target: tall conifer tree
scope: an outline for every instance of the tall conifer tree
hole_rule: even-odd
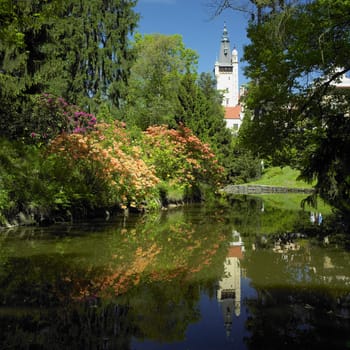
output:
[[[75,0],[67,2],[59,21],[54,24],[51,33],[51,42],[46,49],[54,56],[54,61],[43,67],[43,75],[49,77],[50,89],[65,97],[72,102],[88,107],[95,112],[100,101],[106,101],[113,107],[118,108],[124,103],[127,83],[130,69],[134,59],[134,55],[129,43],[128,37],[135,29],[138,19],[138,15],[132,11],[137,1],[113,0]],[[53,63],[57,69],[52,70]]]
[[[182,79],[178,95],[178,106],[176,116],[177,123],[183,123],[188,127],[203,141],[210,144],[211,148],[214,150],[220,161],[227,171],[227,177],[231,177],[231,170],[234,159],[233,158],[234,146],[232,133],[226,126],[224,119],[224,111],[221,102],[222,97],[216,89],[216,83],[213,77],[208,73],[202,73],[197,81],[194,74],[188,73]]]
[[[7,22],[1,23],[0,38],[12,30],[17,34],[12,40],[0,40],[0,133],[12,137],[26,136],[29,132],[31,120],[36,117],[32,114],[33,96],[43,92],[48,92],[64,97],[69,101],[91,111],[97,112],[100,103],[104,101],[117,110],[125,100],[126,86],[133,57],[133,52],[129,45],[129,35],[133,32],[139,17],[133,10],[136,0],[50,0],[29,0],[27,1],[5,2],[8,6],[1,9],[7,13]]]

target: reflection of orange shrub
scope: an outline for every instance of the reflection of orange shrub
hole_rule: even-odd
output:
[[[194,230],[184,228],[180,226],[171,227],[169,233],[173,238],[170,244],[166,240],[162,245],[154,243],[148,248],[137,247],[131,262],[118,261],[118,268],[109,267],[110,276],[106,270],[107,275],[100,282],[96,283],[100,286],[100,292],[104,294],[117,295],[124,293],[129,289],[139,284],[141,280],[146,280],[151,282],[162,281],[171,281],[177,278],[181,278],[184,280],[191,280],[198,273],[209,266],[213,263],[213,258],[217,253],[221,243],[225,241],[225,235],[220,235],[216,237],[217,241],[204,249],[203,245],[208,245],[205,239],[193,239]],[[165,257],[169,264],[164,264],[164,257]],[[138,241],[137,235],[135,238]]]
[[[145,281],[152,282],[171,281],[175,279],[179,279],[183,281],[188,281],[196,278],[201,271],[208,269],[211,264],[215,263],[215,256],[225,240],[225,234],[216,235],[214,243],[209,243],[207,239],[195,239],[193,230],[179,225],[170,228],[169,233],[173,238],[170,244],[166,239],[152,243],[145,242],[145,237],[140,237],[141,233],[135,235],[129,234],[127,246],[132,250],[129,254],[114,254],[108,259],[109,263],[96,272],[93,268],[86,271],[84,280],[76,276],[71,278],[67,276],[64,282],[72,286],[71,299],[80,300],[103,296],[108,298],[117,296],[125,293],[130,289]],[[119,251],[124,252],[125,247],[121,247]]]
[[[113,269],[110,275],[105,276],[105,278],[98,282],[101,294],[106,294],[112,293],[112,295],[118,295],[125,292],[132,286],[139,284],[142,275],[145,271],[154,261],[160,250],[155,243],[148,248],[146,249],[139,247],[136,250],[132,261],[128,263],[123,263],[119,266],[117,270]]]

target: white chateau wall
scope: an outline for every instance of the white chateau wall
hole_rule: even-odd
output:
[[[219,63],[216,63],[215,68],[215,75],[217,82],[217,90],[223,91],[223,99],[222,104],[223,106],[232,107],[238,105],[239,99],[238,75],[238,61],[227,67],[232,67],[232,72],[219,72]]]
[[[218,72],[217,77],[216,75],[217,83],[217,89],[223,92],[223,98],[222,105],[225,106],[234,106],[238,104],[238,92],[237,94],[234,88],[234,84],[236,80],[234,76],[234,73]]]
[[[241,127],[242,121],[242,119],[229,119],[225,119],[227,128],[234,129],[232,130],[237,130]],[[240,117],[242,118],[242,116]]]
[[[350,77],[344,74],[341,78],[341,81],[339,83],[335,84],[337,87],[342,88],[350,88]]]

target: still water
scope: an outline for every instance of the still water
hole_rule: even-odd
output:
[[[238,197],[221,206],[195,205],[145,216],[135,215],[72,225],[57,225],[46,228],[33,227],[7,230],[0,232],[0,349],[184,349],[345,349],[350,348],[350,252],[331,237],[324,237],[324,228],[327,224],[327,213],[323,213],[322,223],[312,219],[311,211],[302,211],[297,204],[299,198],[284,195],[283,197]],[[320,212],[313,212],[316,219]]]

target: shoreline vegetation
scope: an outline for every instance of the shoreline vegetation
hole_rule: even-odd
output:
[[[200,201],[214,194],[220,187],[224,177],[224,169],[219,163],[209,144],[203,142],[188,128],[181,124],[174,128],[163,125],[150,126],[144,131],[135,127],[128,128],[125,123],[117,120],[106,122],[103,117],[74,110],[67,118],[67,108],[62,110],[62,100],[53,101],[52,96],[46,96],[42,101],[53,116],[61,113],[67,120],[67,124],[57,130],[53,130],[50,136],[33,132],[30,139],[25,142],[0,139],[0,164],[1,170],[0,185],[0,224],[7,226],[22,224],[47,224],[57,221],[69,221],[118,211],[122,213],[127,210],[142,211],[162,208],[192,201]]]
[[[2,140],[2,162],[6,153],[10,171],[1,178],[2,182],[7,181],[8,187],[1,190],[1,227],[8,227],[24,225],[46,225],[98,217],[107,219],[113,215],[125,215],[130,212],[140,213],[155,210],[169,210],[188,203],[217,199],[232,192],[227,188],[262,188],[283,189],[282,184],[287,191],[273,191],[269,193],[311,193],[312,187],[304,182],[297,181],[298,172],[288,167],[266,169],[259,180],[252,181],[242,185],[228,185],[222,188],[222,174],[223,168],[219,166],[214,154],[210,151],[210,147],[202,142],[192,134],[190,130],[182,126],[177,130],[161,126],[150,127],[144,132],[128,130],[125,124],[117,121],[111,124],[96,122],[89,134],[80,133],[60,134],[49,143],[26,145]],[[233,191],[242,194],[262,194],[260,191]],[[18,201],[4,201],[5,195],[14,197],[16,193]],[[17,149],[18,154],[5,151],[15,145]],[[22,159],[21,165],[16,164],[20,152]],[[10,184],[18,186],[11,190]]]
[[[263,170],[260,179],[239,185],[230,185],[235,179],[228,180],[227,171],[223,166],[209,144],[202,141],[187,127],[180,123],[174,127],[163,125],[150,126],[144,130],[112,118],[104,112],[97,115],[85,113],[76,106],[69,105],[64,99],[47,94],[42,94],[37,101],[48,122],[56,120],[41,128],[51,133],[41,132],[39,127],[31,133],[29,138],[21,140],[0,139],[0,165],[1,169],[0,186],[0,227],[9,227],[23,225],[47,225],[56,223],[77,221],[95,217],[108,218],[112,215],[124,215],[131,211],[140,213],[155,210],[166,210],[186,203],[207,201],[221,198],[225,188],[237,188],[246,195],[249,187],[255,189],[251,194],[261,193],[263,188],[274,188],[278,192],[312,192],[312,186],[302,181],[297,181],[299,172],[288,167],[281,168],[273,167]]]
[[[140,212],[173,208],[186,203],[206,201],[221,198],[222,189],[229,181],[225,169],[208,143],[203,142],[188,128],[180,123],[175,128],[164,125],[149,126],[145,131],[134,126],[128,127],[126,123],[116,120],[105,114],[94,115],[83,112],[77,107],[69,105],[65,100],[45,93],[38,100],[42,113],[46,114],[47,120],[60,120],[59,124],[43,127],[51,133],[39,133],[40,128],[30,133],[29,139],[21,140],[0,139],[0,165],[1,169],[0,186],[0,226],[7,227],[22,225],[46,225],[63,222],[69,222],[97,217],[108,217],[115,214],[123,215],[129,211]],[[236,185],[236,188],[261,188],[268,186],[287,187],[298,192],[303,188],[310,192],[312,187],[303,182],[297,182],[298,172],[286,166],[285,168],[267,168],[260,179],[243,185]]]

